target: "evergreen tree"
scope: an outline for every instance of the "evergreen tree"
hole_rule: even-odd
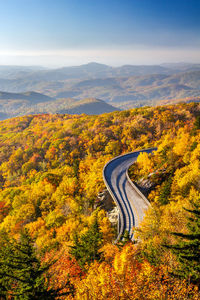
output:
[[[94,221],[92,224],[89,228],[87,232],[79,237],[77,233],[75,234],[74,239],[74,246],[71,247],[71,253],[76,259],[79,263],[82,268],[86,263],[89,264],[93,261],[95,260],[99,260],[101,256],[99,249],[101,248],[102,242],[102,234],[100,231],[98,222],[97,218],[97,214]]]
[[[190,279],[190,281],[200,286],[200,205],[196,203],[193,203],[193,210],[186,209],[190,214],[187,225],[188,230],[188,234],[178,233],[171,233],[178,238],[177,244],[173,245],[167,245],[166,247],[171,249],[176,255],[180,264],[180,267],[177,272],[177,275]]]
[[[14,299],[21,299],[25,300],[40,299],[40,300],[47,299],[57,299],[58,296],[62,294],[61,289],[54,289],[48,287],[48,276],[45,276],[50,266],[56,262],[54,261],[47,264],[42,264],[40,260],[37,255],[36,250],[34,246],[34,241],[32,241],[27,231],[24,231],[21,235],[19,241],[12,240],[8,240],[8,239],[4,241],[4,247],[0,249],[0,289],[1,295],[3,299],[10,295]],[[69,287],[71,287],[69,283]]]
[[[160,193],[159,198],[159,202],[161,205],[165,205],[169,203],[169,200],[168,200],[170,196],[171,190],[172,180],[172,176],[168,176],[170,177],[162,184]]]
[[[199,114],[196,118],[195,123],[194,121],[194,126],[196,130],[200,129],[200,118]]]

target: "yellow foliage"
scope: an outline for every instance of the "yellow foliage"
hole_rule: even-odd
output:
[[[45,223],[44,219],[43,219],[40,217],[35,221],[27,224],[26,227],[29,231],[29,232],[32,237],[36,237],[45,233],[46,229],[45,227]]]
[[[13,227],[16,223],[17,221],[17,217],[13,215],[9,215],[5,217],[3,221],[0,225],[0,230],[7,232],[10,232]]]
[[[135,249],[133,245],[129,244],[122,249],[121,254],[119,251],[115,252],[114,261],[113,266],[111,260],[109,263],[103,262],[102,263],[94,262],[90,267],[85,277],[80,281],[75,282],[75,286],[76,290],[75,299],[80,300],[84,299],[88,300],[90,299],[99,300],[109,299],[113,300],[118,299],[123,300],[130,299],[134,300],[143,299],[147,300],[164,299],[187,299],[189,294],[193,299],[197,300],[199,296],[197,289],[183,281],[178,280],[175,278],[170,278],[168,272],[168,268],[162,265],[160,268],[156,268],[146,261],[139,263],[135,258]],[[123,262],[119,263],[121,259]]]
[[[137,161],[139,168],[143,168],[142,169],[144,173],[145,174],[149,174],[152,170],[153,164],[149,157],[148,153],[144,152],[143,152],[138,156]]]
[[[103,256],[106,262],[110,262],[113,261],[113,260],[115,256],[115,254],[119,252],[119,248],[117,246],[110,243],[108,243],[104,245],[100,250],[103,254]]]
[[[123,247],[122,251],[116,254],[115,257],[113,264],[114,269],[115,271],[118,275],[122,275],[126,273],[127,267],[131,258],[133,258],[136,252],[136,246],[134,245],[128,245],[124,247]]]
[[[58,227],[62,225],[65,219],[65,217],[61,211],[61,210],[57,208],[58,209],[54,209],[56,210],[50,212],[45,218],[47,228],[48,227]]]
[[[97,159],[91,159],[89,156],[86,160],[80,163],[80,184],[86,195],[89,199],[95,199],[99,191],[103,189],[104,185],[102,175],[102,170],[105,164],[105,157],[101,157]],[[84,170],[84,172],[81,171]]]
[[[191,138],[188,132],[186,132],[182,127],[177,133],[178,137],[175,142],[173,149],[174,153],[181,156],[187,151],[188,146],[192,145],[191,144]]]
[[[193,160],[190,164],[180,169],[178,169],[176,170],[174,179],[176,182],[178,187],[187,191],[188,188],[192,185],[198,184],[200,177],[200,161],[198,160]]]

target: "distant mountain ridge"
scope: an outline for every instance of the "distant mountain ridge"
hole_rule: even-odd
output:
[[[15,93],[1,92],[0,90],[0,103],[2,99],[3,100],[26,100],[31,103],[33,103],[33,104],[42,102],[51,101],[53,100],[53,98],[43,94],[35,92],[30,91],[30,92],[19,93]]]
[[[0,90],[11,92],[22,92],[32,90],[46,93],[42,89],[44,85],[51,82],[66,81],[80,81],[89,79],[106,78],[116,78],[136,76],[142,76],[156,74],[164,74],[169,75],[181,72],[196,71],[200,70],[200,64],[174,64],[152,65],[126,65],[119,67],[113,67],[106,65],[93,62],[84,65],[68,67],[64,67],[56,69],[48,69],[36,67],[35,68],[31,67],[0,66]]]
[[[1,65],[0,68],[0,78],[8,78],[8,74],[10,75],[9,79],[17,79],[24,78],[24,74],[29,80],[37,79],[38,80],[51,81],[71,79],[96,78],[115,77],[119,77],[139,75],[143,75],[155,73],[172,73],[171,69],[157,65],[143,66],[126,65],[119,67],[113,67],[106,65],[93,62],[79,66],[65,67],[54,69],[36,69],[26,68],[22,67],[22,69],[14,67],[7,68],[6,71],[3,67],[4,72],[7,76],[3,76],[3,74],[1,71]]]
[[[200,96],[200,71],[194,71],[190,72],[181,72],[169,75],[165,74],[153,74],[141,76],[122,77],[116,78],[110,78],[88,79],[83,81],[75,82],[68,86],[63,83],[63,85],[55,94],[56,97],[65,97],[72,96],[77,99],[88,97],[93,97],[101,99],[115,106],[119,104],[121,108],[126,107],[126,102],[132,103],[132,107],[137,107],[143,105],[154,105],[159,101],[165,99],[177,99],[189,97],[196,97]]]
[[[48,69],[25,67],[6,67],[0,66],[0,91],[15,93],[14,100],[21,100],[22,109],[27,105],[27,101],[37,104],[45,102],[50,102],[56,99],[65,98],[72,98],[76,101],[88,98],[93,98],[100,99],[113,106],[122,108],[122,109],[147,105],[154,105],[163,100],[190,98],[200,96],[200,64],[179,63],[175,64],[166,64],[147,66],[142,66],[126,65],[119,67],[112,67],[107,65],[96,63],[90,63],[80,66],[66,67],[55,69]],[[11,99],[5,94],[0,94],[0,103],[3,104],[2,100]],[[34,91],[39,94],[30,93],[27,98],[26,92],[30,91]]]
[[[57,113],[80,114],[84,113],[87,114],[92,114],[96,115],[108,112],[112,112],[120,109],[108,104],[101,100],[93,98],[89,98],[81,100],[78,100],[70,98],[54,99],[45,95],[38,93],[33,92],[19,93],[12,93],[0,92],[0,120],[1,120],[22,115],[44,113]]]

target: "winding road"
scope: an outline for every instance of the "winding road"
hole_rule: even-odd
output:
[[[144,219],[145,212],[150,205],[148,201],[145,197],[131,181],[128,175],[128,169],[137,159],[138,155],[142,152],[150,153],[156,150],[156,148],[152,148],[134,152],[119,156],[113,159],[106,164],[103,171],[103,176],[105,184],[108,190],[119,209],[118,235],[117,239],[118,241],[126,229],[129,233],[129,235],[132,241],[134,239],[133,234],[133,227],[139,227],[140,222]]]

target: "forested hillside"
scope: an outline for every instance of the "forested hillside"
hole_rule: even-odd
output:
[[[3,113],[8,113],[8,117],[16,116],[28,113],[27,106],[30,106],[30,99],[27,103],[23,101],[25,92],[33,91],[38,92],[37,98],[37,103],[33,98],[32,104],[40,103],[43,98],[42,102],[51,101],[55,99],[72,98],[77,101],[87,98],[95,98],[100,99],[112,105],[125,109],[144,106],[145,105],[158,105],[160,100],[173,102],[173,104],[181,99],[189,98],[195,101],[200,95],[200,64],[174,64],[152,65],[126,65],[119,67],[112,67],[107,65],[96,63],[89,63],[84,65],[54,69],[34,68],[29,67],[0,66],[0,91],[5,91],[0,94],[10,94],[5,92],[22,93],[17,105],[18,114],[13,115],[13,109],[14,103],[9,107],[6,102],[1,102],[0,111]],[[45,108],[45,112],[52,112],[52,111],[52,104],[46,103],[43,107],[36,105],[34,108],[35,113],[43,113]],[[54,107],[53,112],[57,112]],[[105,109],[104,112],[109,112]],[[10,99],[16,99],[15,97]]]
[[[199,289],[200,271],[199,267],[200,227],[200,103],[190,103],[171,106],[147,107],[93,116],[83,115],[33,115],[15,118],[0,122],[0,291],[0,299],[153,299],[200,299]],[[126,234],[124,240],[115,245],[116,229],[110,222],[105,211],[99,208],[95,209],[97,196],[105,187],[103,182],[102,171],[105,163],[113,157],[120,154],[154,146],[159,148],[153,155],[142,154],[130,171],[132,177],[141,187],[145,180],[151,186],[148,190],[152,206],[136,234],[137,243],[130,242]]]
[[[88,98],[80,100],[76,100],[71,98],[67,98],[55,99],[47,96],[43,94],[33,92],[21,93],[12,93],[0,92],[0,120],[26,115],[32,114],[45,113],[50,113],[54,114],[58,113],[79,114],[85,113],[90,115],[91,114],[97,115],[103,113],[112,112],[118,109],[107,103],[101,100],[93,98]]]

